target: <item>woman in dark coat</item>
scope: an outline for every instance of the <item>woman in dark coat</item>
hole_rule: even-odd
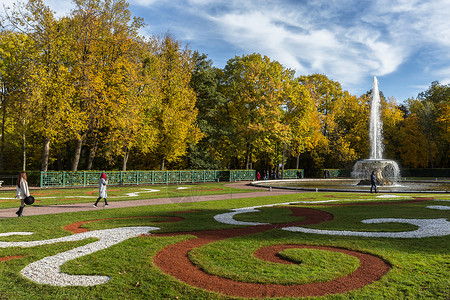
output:
[[[370,193],[372,193],[373,188],[376,194],[377,193],[376,178],[375,171],[373,171],[370,176],[370,180],[371,184]]]

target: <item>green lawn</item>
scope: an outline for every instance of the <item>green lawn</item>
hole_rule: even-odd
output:
[[[285,196],[236,199],[196,203],[179,203],[119,209],[96,210],[84,212],[0,219],[0,233],[24,231],[32,231],[33,235],[0,236],[1,242],[34,241],[73,235],[63,227],[74,222],[91,221],[80,226],[91,231],[132,226],[148,226],[161,228],[153,233],[183,233],[172,236],[142,236],[131,238],[105,249],[67,262],[60,267],[63,273],[78,275],[102,275],[112,278],[106,283],[93,286],[79,286],[59,287],[46,284],[38,284],[24,277],[21,272],[26,266],[41,259],[95,242],[95,238],[25,248],[19,247],[0,248],[0,257],[21,256],[7,261],[0,261],[0,299],[236,299],[231,297],[191,286],[164,273],[153,263],[153,257],[162,249],[177,242],[196,238],[188,232],[230,228],[245,227],[216,222],[214,216],[228,212],[232,209],[301,201],[310,202],[290,205],[317,209],[331,213],[335,218],[330,221],[305,227],[326,230],[340,230],[374,232],[403,232],[417,229],[415,225],[399,223],[363,224],[361,220],[376,218],[431,219],[450,219],[450,211],[426,208],[431,205],[450,206],[449,201],[430,201],[400,204],[362,206],[358,205],[334,206],[338,203],[355,204],[363,202],[387,201],[394,203],[427,195],[404,195],[400,197],[378,198],[373,194],[343,193],[299,193]],[[208,273],[242,282],[272,283],[289,285],[323,282],[352,273],[359,265],[359,259],[338,252],[310,249],[290,249],[282,251],[279,256],[294,263],[287,265],[268,262],[255,257],[254,252],[259,248],[273,245],[300,244],[335,247],[358,251],[379,257],[393,267],[379,280],[361,288],[340,294],[317,297],[313,299],[449,299],[450,254],[450,236],[418,238],[382,238],[328,235],[285,231],[278,228],[272,230],[215,241],[193,250],[189,254],[189,259]],[[187,196],[211,193],[235,193],[240,191],[225,187],[221,184],[190,185],[188,189],[180,189],[176,186],[117,188],[115,200],[131,200],[124,194],[140,191],[146,188],[159,189],[161,191],[137,196],[142,198]],[[234,216],[236,221],[249,222],[282,223],[302,220],[302,217],[293,217],[287,207],[262,207],[259,212],[248,212]],[[82,189],[40,190],[40,192],[67,198],[97,190],[91,188]],[[450,200],[446,195],[428,195],[440,200]],[[338,200],[325,205],[318,205],[313,201]],[[17,206],[17,202],[2,202],[3,207]],[[183,217],[175,222],[166,222],[171,217]],[[69,200],[74,202],[87,202],[84,198]],[[50,204],[53,200],[47,199],[38,204]],[[5,197],[9,193],[4,191],[0,197]],[[97,197],[94,192],[89,202]]]

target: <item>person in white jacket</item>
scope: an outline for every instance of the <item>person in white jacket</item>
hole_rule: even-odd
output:
[[[99,184],[99,196],[94,205],[92,206],[97,207],[98,202],[103,198],[105,202],[105,206],[108,206],[107,199],[107,187],[108,181],[107,177],[105,173],[102,173],[100,177]]]
[[[22,216],[23,208],[24,210],[25,204],[24,199],[30,195],[27,180],[26,172],[22,171],[19,175],[16,182],[16,190],[17,190],[16,194],[16,198],[20,199],[20,207],[16,214],[20,217]]]

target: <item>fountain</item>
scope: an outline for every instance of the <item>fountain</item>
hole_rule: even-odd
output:
[[[370,185],[370,174],[375,171],[378,185],[382,186],[382,193],[397,193],[401,192],[408,193],[415,192],[438,193],[450,193],[450,183],[445,181],[439,182],[436,177],[436,181],[425,180],[405,181],[400,181],[400,171],[396,162],[388,159],[383,159],[383,144],[382,125],[380,107],[380,99],[377,80],[374,76],[373,83],[369,128],[370,146],[370,150],[369,159],[360,160],[355,163],[352,173],[352,178],[303,179],[259,181],[251,183],[254,185],[275,188],[299,190],[319,191],[349,191],[368,192],[368,187],[361,188],[361,186]]]
[[[383,145],[382,124],[380,108],[380,99],[378,87],[378,82],[376,77],[374,77],[373,82],[372,97],[370,111],[369,136],[370,138],[370,155],[369,159],[360,160],[355,163],[352,174],[352,178],[361,179],[358,185],[370,185],[370,174],[375,171],[378,185],[392,185],[397,181],[400,175],[399,167],[395,161],[387,159],[383,159]]]

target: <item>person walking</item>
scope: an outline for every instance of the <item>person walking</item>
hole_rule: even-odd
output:
[[[99,201],[103,198],[105,203],[105,206],[108,206],[107,199],[107,187],[108,181],[107,177],[105,173],[102,173],[99,180],[99,196],[94,205],[93,206],[97,208],[97,205]]]
[[[372,193],[373,188],[376,194],[377,193],[376,178],[375,171],[372,171],[371,175],[370,176],[370,180],[371,184],[370,193]]]
[[[18,217],[24,216],[23,215],[23,210],[25,206],[25,204],[24,199],[30,195],[27,180],[26,172],[24,171],[23,171],[19,173],[16,183],[16,198],[20,199],[20,205],[19,209],[16,213]]]

